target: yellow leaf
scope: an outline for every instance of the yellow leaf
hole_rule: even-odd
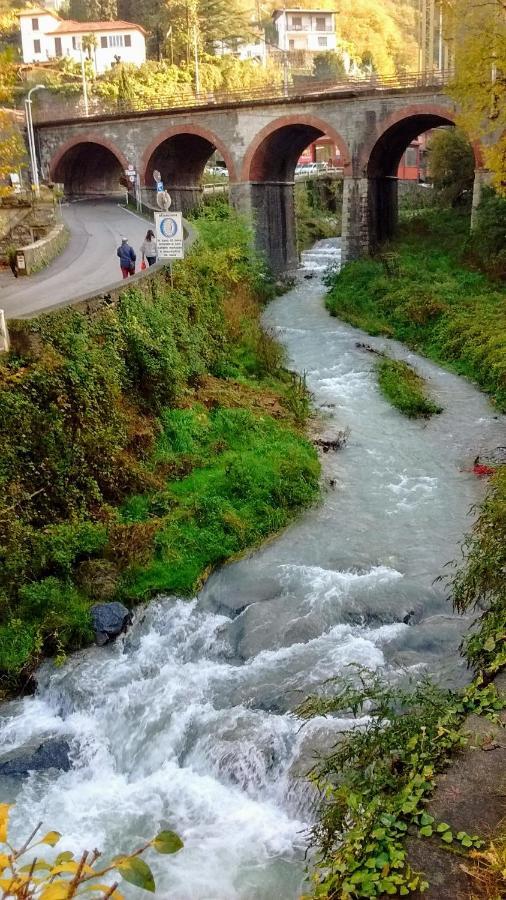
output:
[[[94,870],[89,866],[85,865],[81,867],[81,864],[75,861],[67,861],[55,866],[51,870],[51,875],[68,874],[75,874],[80,869],[83,874],[94,875]]]
[[[9,811],[12,805],[3,803],[0,806],[0,843],[4,843],[7,841],[8,825]]]
[[[0,873],[8,866],[9,862],[9,857],[5,854],[0,854]]]
[[[69,885],[63,882],[59,882],[48,886],[42,893],[40,896],[40,900],[67,900],[68,896]]]
[[[61,838],[61,834],[56,831],[49,832],[41,839],[40,843],[48,844],[50,846],[55,846]]]

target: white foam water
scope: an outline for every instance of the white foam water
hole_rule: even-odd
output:
[[[316,720],[302,728],[293,711],[305,695],[358,663],[394,678],[397,671],[434,672],[447,683],[462,677],[457,653],[462,627],[447,605],[444,588],[433,584],[469,526],[468,508],[479,500],[484,486],[459,467],[463,458],[497,442],[503,424],[494,418],[487,403],[470,385],[409,353],[410,359],[452,402],[441,416],[422,424],[405,420],[387,405],[377,390],[371,357],[354,346],[365,335],[329,317],[323,307],[324,290],[319,275],[329,265],[340,265],[337,242],[323,241],[305,255],[299,284],[267,309],[266,325],[277,330],[294,368],[303,373],[330,428],[351,429],[346,451],[323,455],[323,500],[275,540],[250,556],[218,571],[193,602],[163,597],[136,613],[133,629],[114,645],[76,653],[60,669],[47,662],[40,670],[38,694],[0,708],[0,742],[5,752],[37,746],[49,737],[63,737],[71,744],[71,770],[33,773],[23,781],[0,780],[0,799],[17,801],[13,816],[14,836],[23,836],[37,820],[65,835],[58,849],[101,848],[106,854],[133,849],[162,828],[175,828],[185,840],[185,849],[175,857],[151,856],[159,897],[170,900],[294,900],[303,890],[306,835],[315,813],[315,795],[302,776],[312,766],[315,750],[333,745],[339,732],[350,728],[350,717]],[[141,891],[127,885],[126,896],[140,899]],[[366,339],[384,350],[385,339]],[[395,344],[396,356],[407,352]]]

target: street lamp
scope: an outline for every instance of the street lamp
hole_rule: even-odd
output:
[[[45,88],[45,85],[39,84],[30,89],[25,100],[25,116],[27,131],[33,182],[35,189],[36,196],[39,196],[40,191],[39,182],[39,178],[37,162],[33,124],[32,109],[32,101],[31,96],[33,92]]]

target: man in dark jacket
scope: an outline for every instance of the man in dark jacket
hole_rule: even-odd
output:
[[[127,238],[122,238],[122,242],[120,246],[117,250],[117,254],[119,258],[122,274],[124,279],[128,278],[131,275],[135,274],[135,269],[136,255],[133,249],[129,244]]]

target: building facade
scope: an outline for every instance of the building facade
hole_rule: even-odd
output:
[[[93,35],[93,46],[87,52],[92,60],[97,74],[101,74],[118,61],[140,65],[146,60],[145,31],[140,25],[122,21],[98,22],[79,22],[61,19],[54,11],[42,7],[23,11],[19,14],[23,60],[25,64],[41,62],[66,57],[80,63],[83,46],[83,39]]]
[[[323,10],[307,10],[294,8],[273,11],[272,17],[277,31],[277,49],[287,52],[298,51],[323,52],[337,49],[336,20],[335,13]]]

